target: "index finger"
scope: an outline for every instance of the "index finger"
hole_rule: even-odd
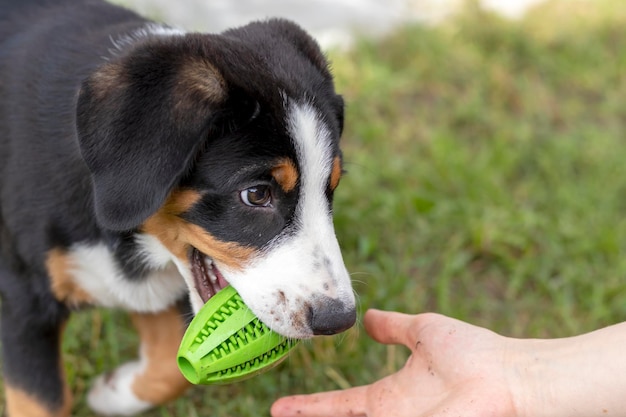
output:
[[[301,417],[365,417],[366,391],[366,386],[362,386],[343,390],[332,391],[307,395],[300,395],[284,397],[276,401],[271,408],[271,413],[272,417],[290,417],[294,416]]]

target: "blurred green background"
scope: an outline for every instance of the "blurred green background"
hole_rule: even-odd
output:
[[[434,310],[514,337],[564,337],[626,319],[626,3],[619,0],[550,1],[532,10],[522,21],[509,21],[486,12],[470,2],[458,16],[436,26],[402,27],[383,40],[358,42],[353,50],[329,52],[338,88],[347,102],[346,131],[342,140],[348,174],[342,180],[335,199],[336,230],[358,295],[359,315],[371,307],[415,313]],[[242,383],[221,387],[195,387],[184,397],[145,416],[266,416],[273,400],[282,395],[343,388],[371,382],[401,367],[408,355],[405,348],[379,345],[368,339],[360,324],[344,334],[305,342],[276,370]],[[73,316],[65,342],[66,362],[76,398],[75,416],[91,416],[85,404],[85,393],[94,376],[136,356],[137,340],[124,313],[96,310]]]

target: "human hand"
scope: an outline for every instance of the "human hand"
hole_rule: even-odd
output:
[[[510,366],[509,339],[485,329],[443,316],[431,313],[412,315],[374,310],[369,310],[364,317],[365,328],[369,335],[378,342],[388,344],[402,344],[411,349],[412,353],[402,370],[369,385],[338,391],[280,398],[273,405],[271,411],[272,417],[349,417],[365,416],[370,417],[471,416],[517,416],[511,388],[519,386],[514,379],[518,377],[514,367]]]

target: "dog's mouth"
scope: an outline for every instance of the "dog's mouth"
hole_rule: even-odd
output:
[[[204,304],[218,292],[222,289],[226,287],[228,283],[218,269],[213,260],[196,249],[194,247],[189,254],[190,260],[191,270],[196,290]]]

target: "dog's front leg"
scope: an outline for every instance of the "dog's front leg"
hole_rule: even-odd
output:
[[[9,417],[64,417],[70,415],[71,405],[71,393],[65,379],[61,355],[61,337],[68,314],[67,309],[46,293],[38,293],[29,285],[33,282],[24,277],[16,278],[9,282],[5,276],[0,276],[0,281],[13,283],[2,287],[1,320],[2,361],[5,385],[6,410]],[[0,275],[7,273],[0,268]]]
[[[106,415],[130,415],[138,413],[176,398],[184,392],[190,385],[184,378],[178,369],[176,361],[177,350],[185,329],[185,324],[177,307],[173,307],[160,313],[146,314],[133,313],[131,317],[134,325],[138,331],[141,343],[139,353],[140,357],[138,361],[126,363],[109,374],[100,376],[96,381],[88,396],[88,403],[94,411]]]

